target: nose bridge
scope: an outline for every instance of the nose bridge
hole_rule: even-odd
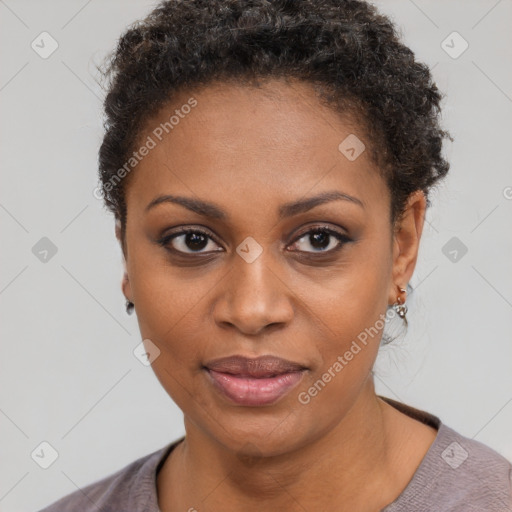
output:
[[[282,323],[284,324],[290,321],[293,315],[293,309],[287,288],[278,276],[279,271],[268,248],[263,249],[254,257],[256,248],[252,240],[244,241],[237,249],[237,254],[233,254],[232,269],[222,290],[222,294],[215,308],[215,319],[217,323],[231,324],[243,332],[255,334],[270,324]]]

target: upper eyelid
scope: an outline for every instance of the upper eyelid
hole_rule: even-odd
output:
[[[323,224],[321,225],[315,225],[309,226],[302,231],[301,231],[296,235],[295,236],[294,240],[296,240],[312,231],[326,231],[340,235],[341,235],[349,237],[339,229]]]

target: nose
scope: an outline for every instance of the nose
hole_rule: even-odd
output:
[[[242,333],[248,335],[258,335],[278,326],[283,327],[291,322],[294,313],[293,302],[293,294],[276,266],[270,267],[265,251],[254,261],[250,263],[237,256],[238,260],[234,262],[231,272],[227,275],[213,308],[214,320],[221,328],[235,328]]]

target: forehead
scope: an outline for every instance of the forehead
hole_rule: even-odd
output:
[[[192,195],[211,198],[217,196],[221,204],[228,197],[231,205],[237,203],[242,205],[262,199],[265,205],[275,200],[281,203],[318,192],[335,189],[360,198],[364,203],[386,202],[388,194],[386,186],[366,149],[369,144],[362,126],[350,112],[338,113],[321,103],[312,85],[302,82],[271,80],[258,87],[225,83],[212,84],[202,88],[181,92],[155,116],[148,121],[137,146],[146,144],[152,146],[133,172],[127,192],[127,205],[142,209],[159,194],[172,193],[177,190]]]

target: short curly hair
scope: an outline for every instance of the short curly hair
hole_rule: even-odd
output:
[[[391,198],[390,215],[393,225],[403,212],[408,196],[416,190],[423,190],[430,207],[429,190],[448,173],[449,165],[441,155],[443,138],[453,138],[439,126],[441,94],[432,79],[428,66],[416,61],[413,51],[400,42],[396,29],[389,18],[379,13],[373,5],[361,0],[167,0],[159,3],[145,19],[136,22],[120,37],[116,48],[108,57],[102,71],[108,85],[105,101],[104,139],[99,151],[100,192],[106,206],[120,223],[123,243],[126,222],[125,179],[117,186],[112,186],[113,178],[130,158],[147,121],[161,110],[180,91],[207,86],[215,81],[244,84],[281,77],[298,79],[314,85],[319,97],[341,115],[353,112],[370,143],[370,154],[388,184]]]

